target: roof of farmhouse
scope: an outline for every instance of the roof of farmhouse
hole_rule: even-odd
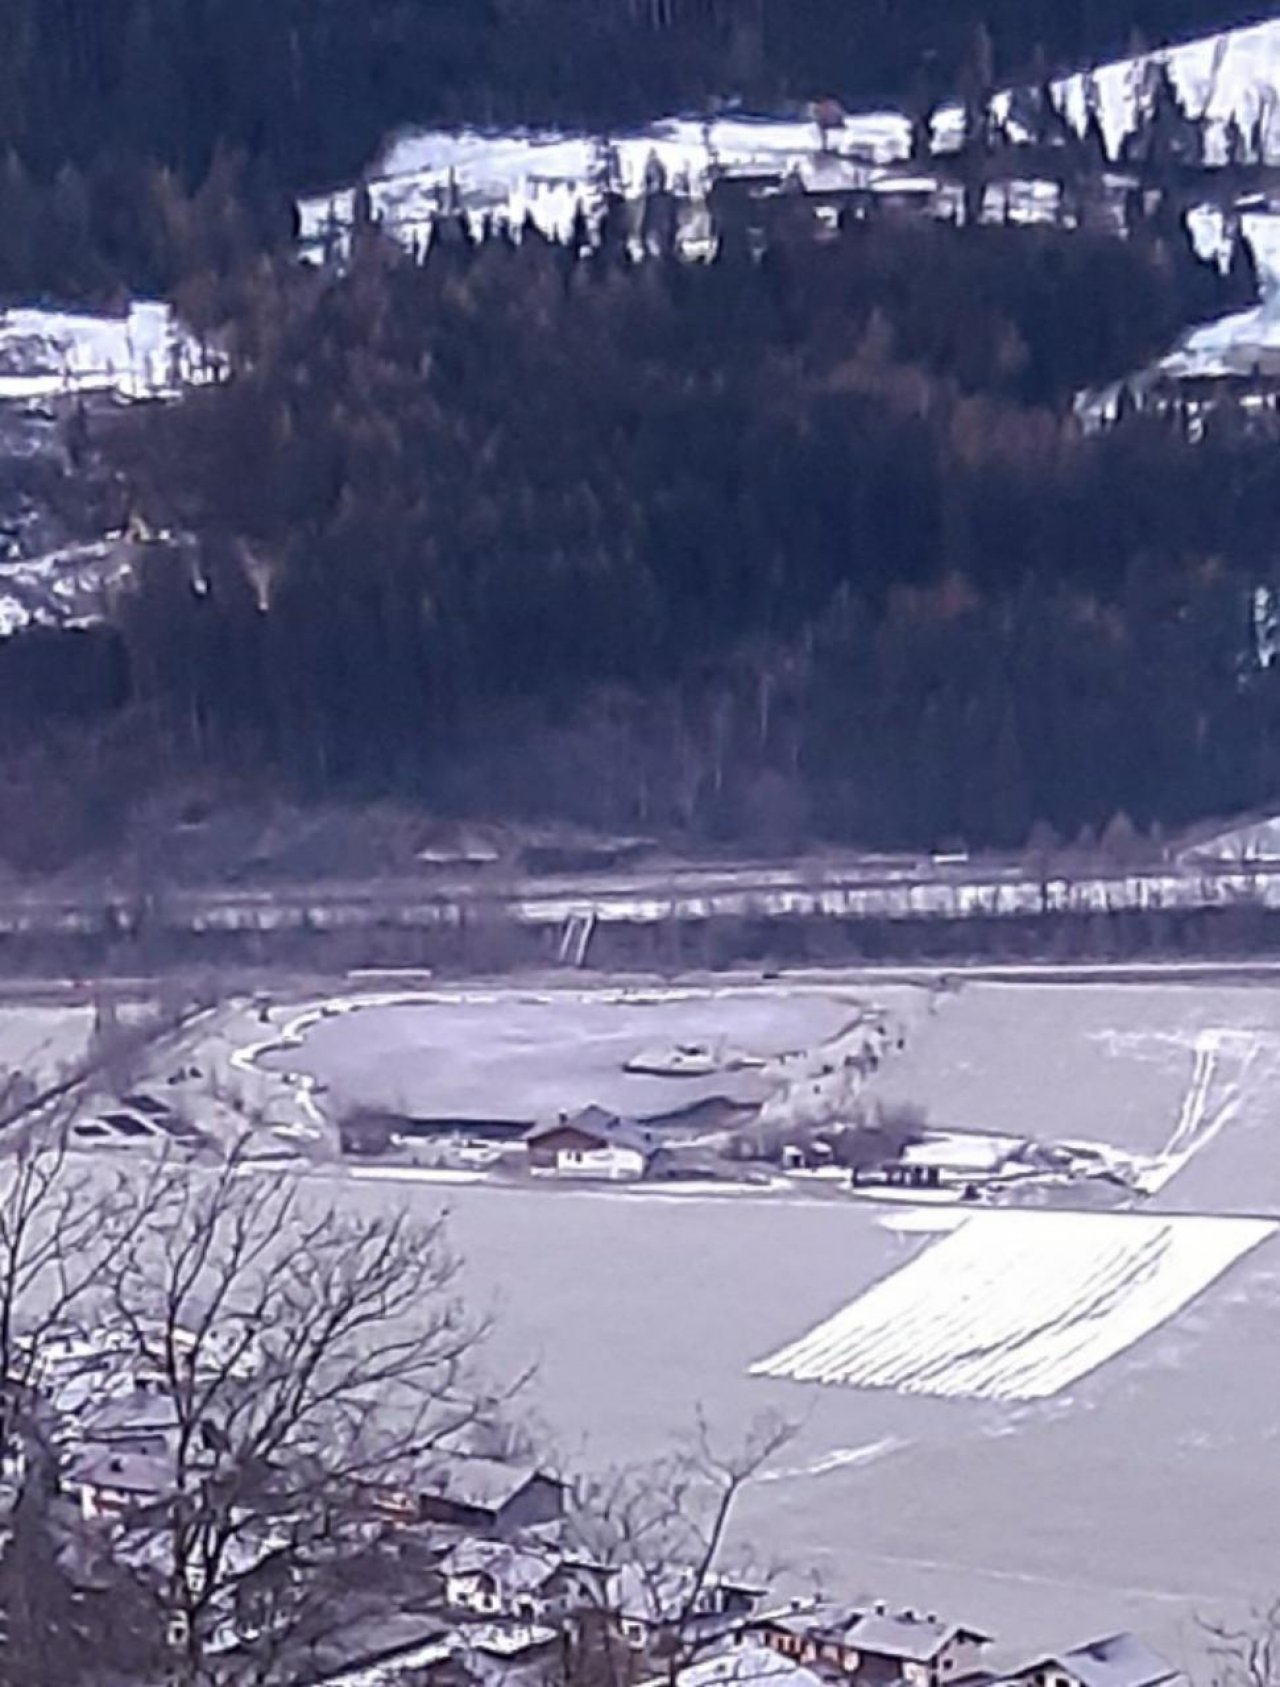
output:
[[[868,1615],[854,1625],[846,1637],[858,1650],[911,1662],[930,1662],[954,1639],[970,1639],[985,1643],[990,1637],[976,1630],[931,1616],[920,1617],[908,1612],[895,1615]]]
[[[1088,1687],[1155,1687],[1178,1678],[1180,1672],[1131,1632],[1119,1632],[1082,1645],[1043,1660],[1043,1664],[1056,1665]]]
[[[526,1141],[535,1144],[564,1132],[572,1132],[605,1148],[632,1149],[645,1155],[652,1154],[660,1143],[654,1133],[645,1129],[633,1121],[617,1116],[598,1106],[592,1105],[575,1114],[561,1117],[553,1122],[537,1126],[527,1134]]]
[[[531,1465],[478,1457],[461,1457],[431,1473],[422,1484],[424,1491],[440,1495],[455,1504],[482,1510],[496,1510],[507,1504],[534,1479],[556,1480]]]

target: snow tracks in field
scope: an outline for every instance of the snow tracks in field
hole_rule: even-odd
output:
[[[922,1394],[1008,1401],[1046,1399],[1121,1352],[1178,1312],[1251,1249],[1273,1234],[1275,1224],[1254,1219],[1028,1211],[981,1213],[794,1343],[751,1367],[754,1375]]]

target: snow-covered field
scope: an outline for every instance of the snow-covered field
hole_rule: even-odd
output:
[[[1280,1249],[1263,1241],[1176,1314],[1131,1338],[1112,1359],[1048,1399],[939,1397],[887,1388],[819,1387],[751,1372],[753,1363],[873,1284],[950,1243],[892,1229],[869,1207],[773,1197],[655,1199],[590,1191],[533,1191],[359,1182],[349,1198],[381,1208],[398,1199],[427,1212],[447,1204],[472,1298],[497,1314],[491,1361],[497,1371],[536,1366],[522,1411],[570,1461],[590,1469],[654,1456],[689,1428],[700,1406],[723,1443],[732,1444],[759,1412],[780,1411],[798,1426],[771,1479],[749,1496],[739,1522],[760,1558],[802,1583],[812,1568],[836,1596],[879,1595],[992,1627],[1013,1649],[1133,1625],[1176,1654],[1193,1638],[1195,1612],[1233,1614],[1268,1587],[1280,1539],[1280,1466],[1272,1404],[1280,1384],[1280,1354],[1270,1332],[1280,1308]]]
[[[1233,1615],[1270,1588],[1280,1540],[1280,1435],[1271,1406],[1280,1391],[1280,1255],[1271,1214],[1280,1214],[1280,988],[1173,984],[971,985],[939,992],[901,987],[893,1000],[910,1032],[875,1087],[928,1103],[934,1124],[1100,1145],[1148,1173],[1149,1198],[1130,1213],[895,1208],[777,1189],[718,1195],[498,1188],[462,1179],[344,1177],[334,1187],[357,1206],[448,1209],[473,1300],[496,1313],[494,1368],[537,1365],[524,1409],[570,1460],[592,1466],[653,1455],[688,1426],[698,1404],[727,1440],[762,1410],[782,1410],[799,1425],[773,1476],[748,1497],[742,1525],[763,1559],[800,1579],[813,1567],[837,1595],[880,1595],[990,1626],[1015,1648],[1133,1625],[1178,1657],[1197,1654],[1196,1613]],[[414,1007],[375,1007],[318,1021],[287,1060],[358,1088],[391,1067],[426,1111],[440,1095],[486,1108],[552,1080],[589,1094],[637,1048],[723,1033],[736,1048],[782,1048],[825,1032],[869,986],[815,985],[810,1002],[784,980],[755,990],[650,992],[650,1001],[585,991],[436,990]],[[813,1387],[819,1370],[843,1386]]]
[[[90,1006],[78,1007],[9,1003],[0,1008],[0,1081],[8,1081],[20,1073],[37,1086],[45,1085],[76,1065],[88,1052],[93,1026],[93,1012]]]
[[[742,115],[704,122],[685,118],[661,120],[642,130],[609,138],[551,132],[409,132],[392,141],[372,171],[368,185],[374,211],[388,229],[408,244],[426,239],[436,217],[453,201],[478,220],[487,214],[504,217],[518,228],[529,215],[546,234],[562,239],[568,236],[579,204],[590,212],[597,198],[596,180],[607,167],[629,197],[640,194],[650,160],[656,160],[672,184],[696,195],[705,190],[713,166],[736,172],[839,169],[838,160],[881,166],[906,157],[910,143],[910,124],[900,113],[878,112],[853,116],[830,138],[835,160],[818,162],[820,135],[813,122]],[[319,249],[332,231],[350,225],[354,193],[349,188],[304,200],[299,207],[303,248]]]
[[[707,121],[685,117],[662,119],[639,131],[608,137],[546,132],[409,132],[392,140],[369,174],[368,186],[376,214],[407,245],[424,243],[440,210],[456,204],[477,223],[492,215],[519,227],[529,216],[545,232],[564,239],[581,204],[592,215],[599,207],[599,183],[606,174],[635,197],[655,161],[673,185],[698,198],[714,171],[794,173],[808,185],[895,187],[892,172],[910,153],[910,125],[900,112],[849,113],[843,127],[828,134],[825,154],[817,126],[809,120],[736,114]],[[138,302],[126,316],[110,317],[25,309],[0,313],[0,400],[39,400],[74,392],[111,391],[133,399],[172,394],[222,372],[218,354],[192,340],[163,303]],[[1211,155],[1224,156],[1229,121],[1260,137],[1265,157],[1280,158],[1280,22],[1268,22],[1162,52],[1188,110],[1209,118]],[[1096,97],[1105,133],[1114,149],[1133,125],[1148,73],[1142,65],[1127,59],[1064,82],[1058,89],[1070,116],[1082,125],[1088,100]],[[1218,368],[1279,347],[1274,317],[1265,310],[1242,313],[1198,332],[1169,362],[1170,373]],[[350,226],[355,193],[347,188],[306,198],[299,205],[302,249],[315,255]],[[1025,182],[995,214],[1034,221],[1055,214],[1057,191],[1050,183]],[[1280,217],[1254,210],[1245,227],[1268,279],[1280,269]],[[955,146],[960,134],[960,113],[950,106],[936,116],[933,141],[941,153]],[[1199,236],[1209,246],[1221,239],[1210,218],[1202,219]]]
[[[428,239],[433,221],[448,204],[478,220],[489,214],[520,226],[528,216],[546,233],[564,239],[580,204],[590,213],[598,197],[598,182],[606,170],[628,196],[639,195],[651,160],[659,163],[669,181],[696,196],[704,190],[714,167],[734,172],[764,171],[868,185],[910,155],[910,124],[902,112],[853,112],[827,137],[831,157],[819,158],[820,133],[810,120],[737,114],[709,121],[680,117],[656,121],[645,129],[607,138],[551,132],[412,131],[395,138],[370,170],[367,184],[375,213],[407,245]],[[1266,159],[1280,158],[1280,22],[1268,22],[1164,50],[1147,61],[1121,60],[1060,82],[1057,91],[1069,118],[1083,129],[1090,100],[1096,100],[1103,130],[1115,156],[1148,95],[1151,67],[1162,60],[1189,112],[1208,119],[1209,157],[1224,160],[1228,125],[1233,119],[1247,136],[1259,135]],[[316,252],[351,222],[353,192],[350,188],[305,199],[300,206],[303,247]],[[962,134],[961,112],[950,105],[935,118],[934,145],[940,153],[954,148]],[[1007,93],[994,102],[1001,117],[1011,110]]]
[[[1264,156],[1269,162],[1280,158],[1280,113],[1277,109],[1277,90],[1280,86],[1280,22],[1270,20],[1252,26],[1188,42],[1152,56],[1165,63],[1184,106],[1193,117],[1208,119],[1210,160],[1225,160],[1227,127],[1233,119],[1247,136],[1260,124]],[[1093,75],[1099,118],[1112,156],[1135,125],[1144,90],[1145,67],[1141,61],[1126,59],[1100,67]],[[1090,79],[1075,75],[1060,86],[1068,116],[1081,128],[1086,120]]]
[[[175,393],[184,385],[215,377],[219,362],[180,329],[168,304],[138,301],[125,316],[115,317],[24,308],[0,312],[0,400],[37,400],[74,392],[115,391],[133,399]]]
[[[1182,1309],[1250,1249],[1274,1235],[1276,1224],[1245,1219],[1058,1212],[1010,1212],[976,1214],[942,1242],[800,1339],[752,1367],[753,1374],[811,1382],[1003,1401],[1047,1399],[1129,1347]]]

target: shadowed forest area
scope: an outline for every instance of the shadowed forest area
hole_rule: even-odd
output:
[[[118,632],[82,638],[83,684],[63,646],[56,681],[6,680],[24,641],[0,649],[0,690],[11,712],[53,689],[93,719],[116,722],[130,760],[146,732],[145,778],[256,768],[304,795],[405,796],[448,812],[544,814],[786,848],[809,833],[878,844],[1020,843],[1037,820],[1071,836],[1126,809],[1143,827],[1246,804],[1276,784],[1280,689],[1252,628],[1260,560],[1272,558],[1280,470],[1273,437],[1226,411],[1197,444],[1166,422],[1139,415],[1098,436],[1083,435],[1068,411],[1072,389],[1149,357],[1188,314],[1229,309],[1246,277],[1198,262],[1185,238],[944,227],[850,228],[832,243],[781,243],[758,261],[727,246],[711,265],[572,250],[530,235],[473,242],[455,225],[416,259],[367,226],[343,277],[281,265],[262,267],[239,315],[236,380],[115,424],[112,443],[147,520],[200,534],[198,557],[157,546]],[[103,791],[126,791],[128,775],[113,769]]]
[[[400,124],[625,123],[735,95],[757,105],[829,94],[853,103],[953,94],[979,24],[993,37],[996,75],[1012,81],[1125,54],[1137,41],[1152,46],[1266,15],[1256,0],[1038,0],[2,0],[0,19],[6,50],[0,70],[0,134],[32,170],[46,177],[68,162],[85,171],[113,153],[168,165],[190,189],[202,181],[218,148],[242,151],[292,191],[353,177],[388,131]]]
[[[827,241],[775,227],[762,254],[725,227],[714,262],[633,256],[607,215],[600,246],[444,220],[428,254],[400,251],[361,210],[349,265],[319,271],[295,261],[288,191],[358,167],[393,121],[594,111],[614,97],[592,54],[626,53],[631,90],[647,114],[715,84],[735,50],[766,93],[811,86],[820,41],[829,84],[911,100],[922,76],[959,74],[958,11],[925,3],[834,8],[833,0],[705,0],[543,5],[266,4],[5,0],[19,48],[0,90],[8,150],[0,202],[26,206],[0,264],[5,292],[30,296],[59,274],[79,297],[139,286],[174,296],[194,327],[225,332],[234,378],[170,405],[92,421],[92,442],[125,478],[135,517],[191,540],[152,543],[142,582],[112,627],[0,640],[0,719],[6,731],[0,825],[28,867],[103,848],[141,798],[185,781],[220,780],[301,798],[404,799],[442,813],[557,818],[782,851],[813,836],[877,846],[1002,845],[1103,829],[1122,812],[1145,831],[1264,801],[1280,786],[1280,679],[1260,628],[1276,576],[1280,465],[1270,422],[1223,403],[1196,440],[1167,418],[1133,415],[1095,436],[1080,429],[1072,398],[1155,358],[1185,326],[1252,303],[1258,275],[1240,240],[1227,267],[1198,260],[1179,217],[1139,220],[1127,237],[1087,230],[848,221]],[[1044,64],[1123,49],[1114,13],[1046,4],[984,7],[999,65]],[[1225,14],[1189,3],[1127,16],[1122,34],[1184,32]],[[164,56],[210,79],[200,100],[160,70]],[[768,55],[745,53],[740,32],[764,29]]]
[[[358,177],[387,135],[401,125],[580,125],[609,129],[676,111],[708,112],[735,100],[760,111],[831,95],[851,105],[880,102],[919,114],[964,90],[981,36],[988,76],[1038,86],[1049,74],[1250,20],[1262,12],[1255,0],[1129,0],[1119,9],[1093,0],[0,0],[0,227],[0,298],[110,301],[121,292],[168,293],[185,275],[225,269],[248,252],[289,240],[295,197]]]

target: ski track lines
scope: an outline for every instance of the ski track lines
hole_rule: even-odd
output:
[[[1211,1028],[1200,1033],[1194,1041],[1192,1074],[1175,1129],[1164,1149],[1140,1172],[1135,1185],[1145,1195],[1158,1193],[1219,1135],[1224,1126],[1236,1116],[1242,1099],[1244,1083],[1263,1048],[1259,1035]],[[1216,1092],[1219,1098],[1215,1108],[1210,1108],[1211,1096]]]
[[[929,1395],[1009,1401],[1046,1399],[1116,1355],[1178,1312],[1245,1254],[1275,1233],[1274,1222],[1242,1218],[1027,1211],[975,1215],[949,1236],[788,1347],[750,1367],[753,1375]]]

